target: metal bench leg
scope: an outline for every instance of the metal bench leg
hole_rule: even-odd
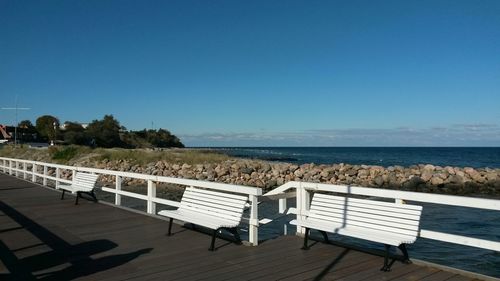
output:
[[[80,192],[76,192],[76,196],[75,205],[78,205],[79,197],[81,196]]]
[[[66,190],[63,189],[62,191],[61,200],[65,199],[64,198],[64,195]]]
[[[308,243],[309,234],[310,230],[311,229],[307,228],[305,230],[304,243],[302,248],[300,249],[305,250],[309,250]]]
[[[406,244],[402,244],[397,247],[402,251],[404,258],[403,262],[406,264],[411,264],[411,261],[410,261],[408,252],[406,248]]]
[[[327,233],[324,231],[320,231],[323,236],[324,240],[325,243],[329,243],[329,239]]]
[[[390,245],[386,244],[385,245],[385,251],[384,262],[384,266],[379,270],[386,272],[390,271],[390,266],[388,262],[389,258],[389,253]]]
[[[89,193],[93,199],[94,202],[98,202],[97,198],[94,192],[95,191],[92,191]]]
[[[210,251],[214,251],[214,248],[217,231],[220,229],[217,229],[213,231],[213,233],[211,243],[209,250]]]
[[[229,230],[233,235],[236,240],[236,244],[240,245],[241,243],[242,245],[242,242],[236,227],[234,228],[229,229]]]
[[[173,224],[173,218],[170,218],[169,223],[168,234],[166,235],[171,236],[172,222]]]

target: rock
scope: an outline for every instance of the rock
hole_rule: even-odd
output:
[[[376,176],[373,180],[374,184],[377,186],[382,186],[384,183],[384,178],[383,180],[382,176]]]
[[[433,176],[430,181],[432,185],[439,186],[437,185],[441,185],[445,182],[444,181],[441,177],[437,176]]]
[[[430,164],[428,164],[424,166],[423,169],[426,170],[433,171],[435,170],[435,166]]]
[[[422,180],[426,182],[427,182],[432,178],[433,174],[433,170],[428,169],[424,169],[422,172],[421,177]]]

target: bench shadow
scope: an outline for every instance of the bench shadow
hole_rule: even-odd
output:
[[[19,231],[24,231],[23,237],[35,236],[39,242],[33,245],[20,245],[17,249],[9,248],[4,239],[0,240],[0,259],[8,273],[0,273],[0,280],[70,280],[89,275],[123,265],[144,254],[151,252],[153,248],[147,248],[125,253],[108,255],[97,258],[91,258],[96,254],[101,254],[118,247],[119,245],[109,240],[104,239],[88,241],[76,244],[71,244],[46,228],[37,223],[0,200],[0,211],[17,223],[19,227],[1,230],[0,234],[9,235],[9,240],[16,244],[23,241],[15,238]],[[20,251],[32,251],[37,253],[25,257],[26,252],[22,254],[22,258],[18,257]],[[50,248],[41,254],[36,247]]]

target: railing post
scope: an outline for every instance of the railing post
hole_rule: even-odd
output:
[[[258,244],[258,229],[259,225],[258,216],[258,201],[257,196],[253,195],[250,195],[249,198],[251,205],[250,213],[249,232],[249,241],[253,246],[257,246]]]
[[[7,160],[3,159],[3,171],[5,174],[6,170],[6,161]]]
[[[309,208],[309,194],[305,188],[303,186],[301,182],[300,182],[298,187],[297,188],[296,202],[297,210],[297,220],[300,221],[304,220],[306,216],[305,217],[305,213]],[[303,227],[297,226],[297,233],[302,235],[305,234],[305,228]]]
[[[156,203],[152,201],[156,196],[156,183],[151,180],[148,180],[147,185],[147,194],[148,198],[147,203],[147,212],[150,214],[156,214]]]
[[[9,160],[9,174],[12,175],[12,160]]]
[[[56,167],[56,175],[55,188],[57,189],[59,184],[59,180],[58,180],[60,177],[60,168],[58,167]]]
[[[15,163],[15,176],[18,177],[19,175],[19,161],[16,160]]]
[[[42,181],[43,186],[47,186],[47,180],[48,168],[45,164],[43,167],[43,183]]]
[[[33,162],[32,165],[32,182],[36,182],[37,164],[36,166],[35,162]]]
[[[116,191],[120,191],[122,188],[122,180],[121,176],[116,175],[115,178],[115,187]],[[115,193],[115,205],[121,206],[121,195],[117,193]]]
[[[279,210],[278,210],[280,214],[284,214],[287,208],[287,198],[281,198],[278,200],[279,206]]]
[[[23,179],[26,180],[27,178],[27,163],[25,162],[23,162]]]

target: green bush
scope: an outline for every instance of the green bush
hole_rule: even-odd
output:
[[[73,146],[69,146],[67,147],[63,147],[62,149],[58,148],[54,149],[50,148],[49,152],[51,153],[53,161],[54,160],[64,161],[66,162],[70,160],[75,157],[78,153],[78,148]]]

